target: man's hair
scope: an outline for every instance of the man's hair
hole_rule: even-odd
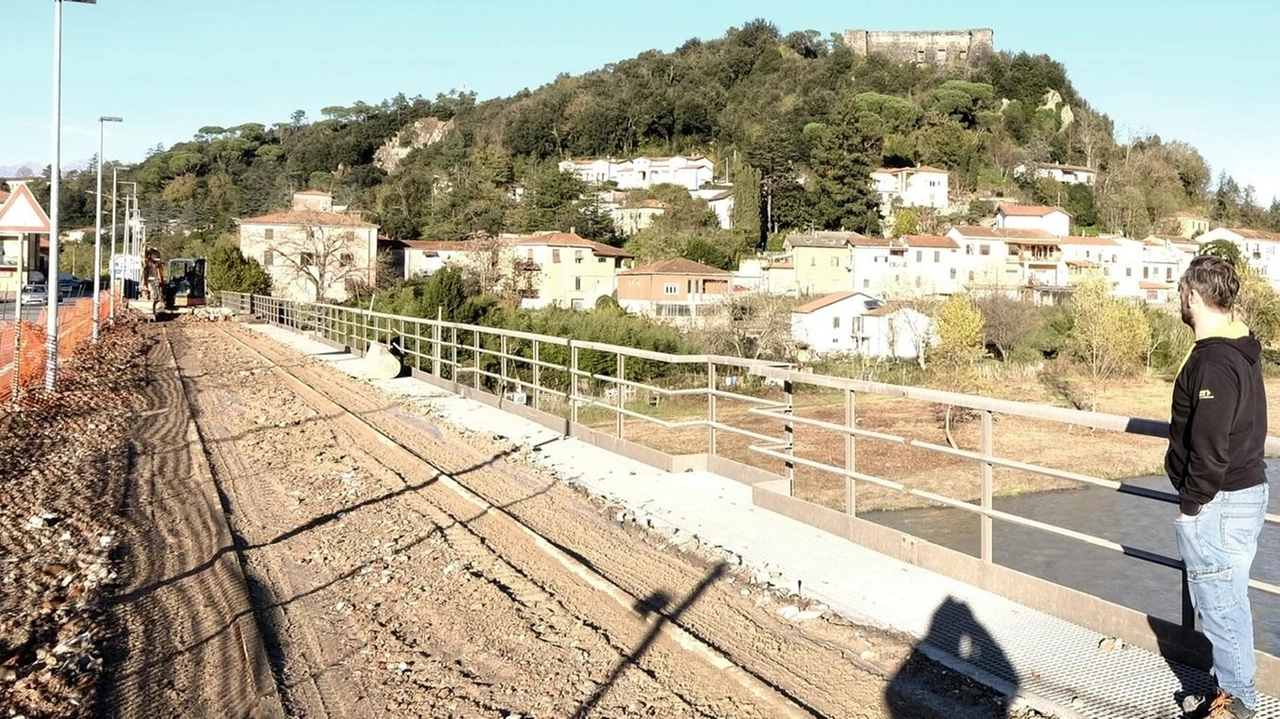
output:
[[[1230,310],[1234,308],[1240,291],[1240,279],[1233,265],[1224,259],[1213,256],[1203,255],[1193,258],[1179,284],[1180,288],[1197,291],[1207,304],[1220,310]]]

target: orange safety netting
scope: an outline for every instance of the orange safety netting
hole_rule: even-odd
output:
[[[23,389],[43,385],[46,361],[47,309],[42,309],[35,321],[21,321],[19,382]],[[58,306],[58,356],[60,363],[90,340],[92,332],[93,297],[81,299],[71,305]],[[14,321],[0,323],[0,401],[7,402],[11,397],[13,385],[14,357]],[[109,293],[103,292],[100,296],[99,320],[105,329],[110,309]],[[117,296],[118,308],[122,300]]]

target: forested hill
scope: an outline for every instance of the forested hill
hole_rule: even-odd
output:
[[[717,162],[717,174],[745,178],[762,197],[760,219],[769,233],[812,227],[872,229],[866,172],[877,166],[933,165],[952,171],[953,196],[1013,197],[1068,206],[1082,227],[1144,236],[1158,220],[1180,210],[1200,211],[1230,224],[1277,225],[1280,208],[1261,209],[1250,194],[1225,176],[1215,180],[1195,147],[1152,136],[1117,145],[1111,121],[1079,96],[1062,65],[1043,55],[995,53],[966,69],[939,70],[853,54],[838,38],[811,31],[784,33],[759,19],[711,41],[690,40],[672,52],[650,51],[580,76],[561,76],[536,90],[479,102],[470,93],[391,99],[380,103],[326,108],[321,119],[310,122],[300,110],[287,122],[201,128],[193,140],[155,151],[133,173],[144,196],[143,210],[154,226],[172,220],[206,243],[234,229],[234,221],[283,206],[292,190],[314,188],[334,191],[336,202],[362,208],[393,237],[447,239],[487,232],[577,228],[580,233],[610,239],[598,207],[577,197],[583,189],[559,176],[554,163],[565,158],[702,152]],[[1018,184],[1012,169],[1024,161],[1085,165],[1102,171],[1096,188],[1066,188],[1047,182]],[[524,188],[523,202],[514,201],[516,186]]]

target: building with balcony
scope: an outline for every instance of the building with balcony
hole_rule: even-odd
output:
[[[793,309],[791,316],[792,336],[798,347],[814,356],[854,353],[866,337],[862,318],[869,311],[880,307],[883,303],[880,299],[862,292],[839,292],[821,296]]]
[[[698,318],[721,311],[723,303],[733,290],[732,277],[729,272],[684,258],[669,258],[618,273],[617,299],[620,305],[628,311],[679,324],[688,323]]]
[[[1058,238],[1040,229],[1015,229],[962,226],[953,228],[946,234],[960,246],[958,257],[963,258],[964,284],[970,291],[1002,292],[1011,296],[1041,303],[1061,301],[1071,290]]]
[[[951,237],[931,235],[909,235],[900,239],[905,246],[906,274],[907,281],[906,294],[948,295],[963,291],[964,283],[960,245]]]
[[[1238,247],[1244,259],[1274,285],[1280,286],[1280,233],[1244,228],[1232,228],[1220,227],[1209,231],[1195,238],[1202,244],[1219,240],[1227,241]]]
[[[517,272],[535,273],[536,277],[521,304],[523,308],[532,309],[554,306],[576,309],[592,308],[600,297],[612,295],[617,287],[618,274],[634,256],[622,249],[583,238],[572,232],[541,232],[530,235],[502,235],[499,239],[510,246]]]
[[[944,209],[949,206],[949,175],[947,171],[927,166],[921,166],[912,168],[881,168],[870,174],[880,199],[882,217],[892,217],[895,207],[921,207]]]

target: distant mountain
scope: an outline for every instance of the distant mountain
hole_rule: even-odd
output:
[[[17,177],[28,177],[37,176],[42,173],[44,165],[40,163],[31,161],[8,165],[0,165],[0,177],[10,178]]]
[[[28,161],[9,165],[0,165],[0,178],[38,177],[43,175],[45,164],[33,161]],[[68,173],[82,171],[92,167],[93,158],[72,161],[62,160],[62,171],[64,176]]]

